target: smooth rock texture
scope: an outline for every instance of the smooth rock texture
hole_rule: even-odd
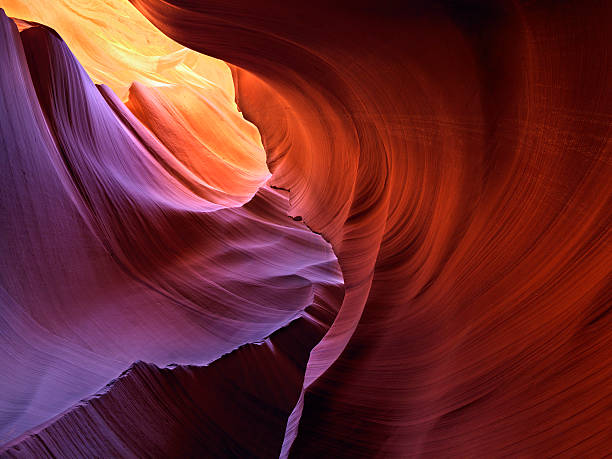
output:
[[[0,152],[11,167],[2,169],[0,289],[3,365],[17,369],[0,382],[0,407],[6,456],[396,457],[606,457],[612,449],[612,161],[611,6],[605,1],[442,0],[393,2],[130,0],[161,32],[186,47],[230,63],[238,108],[259,131],[272,178],[266,186],[256,132],[233,111],[226,82],[210,97],[181,79],[166,88],[122,76],[115,88],[95,87],[61,39],[46,28],[2,21],[0,92]],[[100,394],[75,405],[129,366],[129,370]],[[228,156],[213,155],[223,144],[230,146]],[[224,105],[213,120],[209,105]],[[302,217],[307,227],[286,217]]]
[[[342,277],[332,247],[303,224],[287,217],[288,193],[265,186],[241,193],[247,204],[237,207],[225,191],[211,190],[181,156],[165,147],[107,87],[96,87],[56,32],[43,26],[24,27],[20,34],[14,22],[1,14],[0,65],[7,70],[0,76],[1,151],[3,159],[0,234],[2,258],[0,273],[2,367],[12,369],[0,379],[0,438],[3,444],[62,413],[93,394],[137,360],[150,362],[148,369],[171,364],[207,364],[248,343],[256,343],[296,320],[308,323],[295,339],[304,345],[297,350],[287,346],[242,356],[262,372],[274,363],[288,368],[266,381],[254,374],[241,377],[238,383],[266,386],[273,383],[295,396],[270,415],[279,426],[266,426],[281,438],[269,446],[280,450],[287,416],[298,400],[308,353],[328,327],[335,314],[343,297]],[[206,131],[208,142],[235,145],[244,154],[255,149],[253,127],[233,111],[233,128]],[[200,120],[232,111],[221,99],[208,99],[211,108],[199,112]],[[200,153],[199,165],[214,176],[222,161]],[[114,442],[95,421],[84,436]],[[52,454],[73,456],[77,451],[61,445],[41,449]],[[222,397],[224,381],[208,381],[207,393]],[[124,379],[136,393],[146,391],[142,378],[135,381],[129,376]],[[233,161],[245,171],[257,168],[256,151],[249,161]],[[263,399],[260,410],[273,410],[276,400]],[[97,450],[102,455],[131,450],[110,447]],[[169,114],[155,122],[177,123]],[[88,452],[86,441],[77,452],[87,457]],[[64,417],[51,430],[64,428]],[[233,187],[241,182],[237,172]]]
[[[246,118],[259,126],[275,184],[291,189],[291,210],[332,241],[345,278],[346,294],[337,319],[310,356],[303,400],[290,422],[284,452],[296,457],[540,456],[544,455],[601,456],[610,452],[612,386],[610,302],[612,186],[611,150],[612,104],[610,51],[612,11],[608,2],[489,1],[321,2],[131,0],[162,31],[185,46],[236,65],[237,101]]]

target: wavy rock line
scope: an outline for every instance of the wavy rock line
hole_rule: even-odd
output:
[[[291,419],[283,453],[299,457],[534,456],[559,454],[604,456],[609,450],[612,385],[610,305],[611,150],[612,104],[610,52],[612,9],[604,2],[435,1],[383,2],[249,2],[132,0],[133,4],[163,32],[185,46],[233,64],[239,107],[260,130],[275,184],[291,190],[291,210],[332,242],[345,277],[346,293],[343,305],[329,332],[310,355],[303,398]]]
[[[0,441],[4,443],[37,426],[31,437],[39,439],[86,415],[77,408],[50,425],[51,420],[97,390],[138,359],[157,365],[210,363],[246,343],[258,342],[290,323],[307,321],[290,338],[300,345],[298,357],[292,347],[270,341],[265,355],[244,350],[237,353],[261,372],[274,363],[285,369],[265,383],[238,372],[240,384],[260,384],[270,391],[285,376],[287,393],[299,392],[302,377],[300,361],[319,340],[315,338],[338,308],[343,295],[342,278],[332,247],[303,224],[288,217],[287,194],[263,185],[242,207],[203,192],[201,180],[178,153],[171,150],[135,117],[107,87],[96,87],[57,34],[45,26],[21,23],[20,31],[4,14],[0,16],[0,85],[0,153],[3,160],[0,232],[0,287],[2,366],[12,371],[0,380]],[[122,427],[105,417],[104,423],[87,425],[87,437],[110,444],[95,451],[124,451],[126,438],[107,435]],[[262,429],[261,442],[272,430],[281,439],[269,440],[269,448],[280,448],[286,419],[275,398],[263,398],[259,408],[275,423]],[[123,396],[141,392],[145,404],[146,376],[121,379],[130,390],[109,392],[112,403],[128,403]],[[87,442],[80,449],[51,440],[35,454],[86,454]],[[236,135],[236,130],[244,129],[244,148],[253,147],[252,126],[245,122],[229,130],[215,130],[216,136]],[[201,376],[214,397],[233,397],[218,377]],[[200,116],[220,116],[228,110],[212,108]],[[201,160],[214,170],[217,163],[202,153]],[[83,431],[73,430],[75,437],[62,434],[67,442],[74,442]],[[142,437],[143,443],[133,451],[143,451],[148,437]],[[223,142],[208,132],[209,142]],[[29,447],[21,451],[27,456],[35,453]],[[174,122],[168,115],[166,121],[171,131]],[[149,371],[151,385],[157,370]],[[190,424],[174,418],[177,426]]]

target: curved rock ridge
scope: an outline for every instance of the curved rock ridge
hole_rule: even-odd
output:
[[[246,121],[237,110],[234,103],[228,104],[225,94],[214,88],[195,88],[187,86],[177,86],[157,88],[150,88],[135,82],[130,88],[129,97],[126,105],[141,122],[150,129],[178,161],[180,165],[184,165],[191,175],[195,175],[196,180],[187,180],[191,183],[196,182],[210,194],[214,192],[218,197],[214,202],[221,202],[227,205],[240,205],[249,200],[270,175],[267,168],[258,129]],[[203,119],[208,121],[202,124]]]
[[[298,457],[484,457],[561,455],[600,457],[610,452],[612,384],[611,274],[612,156],[611,150],[612,106],[610,45],[612,13],[609,3],[592,0],[578,2],[462,1],[353,2],[130,0],[161,31],[187,47],[233,64],[239,108],[260,130],[275,184],[291,190],[291,210],[332,242],[345,278],[346,295],[336,320],[309,358],[303,395],[289,422],[283,455]]]
[[[70,0],[59,0],[48,4],[30,0],[6,0],[2,5],[8,14],[22,18],[16,21],[20,31],[41,23],[52,24],[94,82],[103,84],[132,108],[137,115],[155,134],[191,175],[186,182],[197,183],[204,198],[225,206],[238,206],[248,201],[270,176],[258,130],[241,116],[236,107],[231,71],[224,62],[186,49],[159,32],[126,0],[90,0],[86,2]],[[38,32],[34,30],[27,33],[34,42]],[[44,54],[44,49],[35,50]]]
[[[274,457],[280,454],[287,420],[299,397],[310,349],[319,341],[335,317],[337,305],[342,297],[342,289],[336,286],[328,286],[319,290],[316,303],[306,309],[306,315],[275,332],[263,342],[245,345],[205,367],[172,365],[164,368],[138,361],[93,397],[83,401],[43,428],[24,435],[5,447],[1,457],[203,457]]]
[[[0,73],[1,154],[13,166],[2,170],[0,337],[7,362],[20,362],[8,379],[1,380],[1,424],[13,440],[20,430],[63,412],[139,358],[155,364],[139,363],[101,394],[10,443],[3,455],[90,457],[172,455],[281,457],[607,457],[612,436],[612,6],[600,0],[553,2],[516,0],[321,1],[130,0],[160,31],[187,47],[231,63],[238,107],[259,130],[272,174],[271,186],[290,190],[288,203],[286,193],[263,187],[246,206],[235,208],[249,194],[218,195],[215,183],[201,183],[204,170],[192,149],[201,149],[203,159],[216,160],[207,127],[193,121],[212,99],[186,87],[156,85],[128,78],[115,96],[107,86],[96,89],[67,49],[49,30],[21,23],[23,41],[2,17],[2,70]],[[237,139],[227,127],[230,160],[212,178],[242,175],[231,159],[234,152],[251,152],[256,138],[245,135],[247,149],[232,148]],[[332,243],[342,274],[328,245],[285,215],[298,216]],[[199,289],[211,278],[223,292]],[[168,362],[207,364],[159,369]],[[246,308],[229,290],[258,305]],[[133,80],[127,107],[121,102]]]
[[[231,75],[225,62],[187,49],[167,37],[146,20],[127,0],[57,0],[49,3],[31,0],[3,0],[1,6],[9,17],[17,18],[18,28],[27,28],[30,22],[49,25],[59,34],[95,83],[107,85],[122,101],[127,99],[131,85],[136,82],[152,88],[166,88],[174,86],[188,87],[211,91],[215,90],[224,95],[229,103],[234,104],[234,87]]]
[[[0,381],[0,445],[42,424],[33,435],[53,419],[96,391],[138,359],[150,362],[149,378],[176,377],[156,368],[170,364],[205,365],[248,343],[256,343],[291,323],[306,324],[287,328],[292,343],[275,348],[274,340],[266,341],[268,351],[242,351],[222,365],[241,366],[245,360],[259,371],[278,372],[267,382],[237,371],[238,385],[261,384],[261,391],[274,389],[286,377],[286,397],[280,402],[273,398],[255,404],[276,424],[266,427],[278,438],[268,446],[280,450],[287,414],[298,399],[308,353],[328,327],[343,298],[342,274],[330,245],[302,223],[289,218],[287,193],[261,184],[239,198],[249,202],[241,206],[223,190],[211,195],[210,186],[202,183],[196,151],[190,151],[188,160],[167,147],[170,142],[153,134],[167,122],[167,136],[181,123],[180,112],[164,92],[140,86],[134,115],[107,86],[96,86],[55,31],[38,24],[21,22],[19,29],[2,11],[0,19],[0,152],[2,158],[0,209],[0,363],[5,370]],[[259,137],[254,127],[229,110],[223,99],[210,94],[204,101],[181,99],[198,107],[199,123],[196,139],[238,150],[254,148]],[[219,377],[195,377],[208,385],[206,396],[234,397]],[[234,160],[224,173],[228,181],[235,172],[234,188],[252,165]],[[146,380],[128,377],[126,381],[132,393],[143,393],[134,406],[146,402]],[[166,97],[167,104],[151,118],[147,98]],[[93,420],[86,436],[113,443]],[[65,444],[56,454],[71,455]],[[179,427],[192,422],[173,418]],[[65,428],[63,416],[53,428]],[[151,130],[139,121],[137,116],[150,123]],[[79,454],[87,456],[85,440]],[[198,396],[185,388],[185,397]],[[115,393],[121,406],[128,402]],[[49,443],[45,455],[56,448]],[[213,168],[205,155],[199,158]]]

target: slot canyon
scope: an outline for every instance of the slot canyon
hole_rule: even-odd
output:
[[[405,1],[137,0],[0,0],[0,457],[241,457],[269,458],[605,457],[612,454],[612,3],[601,0],[409,0]]]

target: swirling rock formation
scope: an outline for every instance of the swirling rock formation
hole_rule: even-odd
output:
[[[3,157],[0,240],[3,259],[0,271],[2,366],[12,370],[0,380],[2,444],[67,410],[102,387],[137,359],[163,366],[173,363],[203,365],[215,361],[224,369],[219,376],[217,367],[190,369],[207,388],[203,395],[185,389],[189,402],[175,400],[186,414],[214,396],[219,404],[223,383],[249,387],[224,392],[233,404],[242,398],[258,407],[271,420],[266,427],[281,438],[274,442],[259,441],[279,450],[288,416],[298,399],[309,349],[323,336],[343,297],[342,278],[330,245],[299,222],[287,217],[287,193],[251,183],[245,191],[243,177],[262,172],[257,159],[257,130],[219,100],[209,97],[199,113],[201,119],[226,117],[225,129],[210,129],[203,134],[210,145],[223,146],[237,177],[223,190],[202,181],[203,174],[226,173],[223,160],[206,154],[215,148],[191,147],[205,171],[199,174],[179,152],[169,150],[105,87],[96,87],[62,41],[50,28],[21,22],[21,32],[3,13],[0,18],[0,58],[3,71],[0,81],[1,151]],[[113,422],[104,411],[84,435],[93,441],[95,432],[108,447],[97,449],[85,442],[80,449],[71,450],[71,441],[30,450],[30,454],[126,454],[131,450],[108,436]],[[148,401],[143,381],[132,373],[102,401],[119,396],[121,407],[127,400],[121,396],[125,384]],[[78,407],[47,428],[53,433],[81,415]],[[167,134],[178,120],[155,113],[154,123],[169,123]],[[221,357],[242,345],[260,342],[277,331],[257,349],[245,348]],[[247,359],[254,373],[243,376],[241,365]],[[193,418],[172,418],[173,422],[185,428]],[[248,203],[240,207],[226,196],[239,196]],[[273,397],[265,393],[273,383],[280,392]],[[293,329],[300,331],[294,343],[286,342]],[[146,364],[151,374],[168,372]],[[183,378],[181,370],[169,370],[173,378]],[[147,88],[137,88],[140,97],[148,97]],[[249,158],[231,156],[231,147]],[[255,375],[257,368],[261,374],[276,368],[277,374]],[[172,446],[168,425],[168,437],[161,443]],[[258,406],[256,387],[263,393]],[[98,406],[92,398],[85,406]],[[11,453],[27,451],[18,446]]]
[[[291,189],[292,208],[333,242],[345,277],[346,295],[337,320],[310,356],[303,407],[296,408],[288,434],[285,453],[301,417],[291,453],[296,456],[429,456],[574,454],[596,455],[609,451],[611,383],[610,274],[611,157],[610,138],[612,107],[610,49],[612,9],[604,2],[376,2],[216,2],[133,0],[134,4],[163,32],[186,46],[237,65],[237,97],[242,111],[260,129],[275,183]]]
[[[330,293],[304,297],[271,321],[265,309],[230,310],[256,331],[252,335],[224,320],[209,359],[280,328],[312,302],[302,317],[269,337],[291,336],[279,356],[260,346],[261,357],[246,356],[244,347],[195,372],[186,367],[164,370],[140,363],[104,394],[7,450],[7,454],[123,455],[188,454],[317,457],[604,456],[610,452],[612,433],[612,251],[610,240],[612,205],[612,103],[610,54],[612,9],[607,2],[490,1],[322,2],[132,0],[133,4],[163,32],[184,46],[231,63],[239,109],[260,131],[274,185],[290,190],[290,204],[265,187],[243,208],[201,212],[210,223],[192,223],[192,212],[174,214],[148,208],[149,195],[161,196],[171,209],[179,199],[151,178],[141,160],[115,172],[115,160],[98,166],[99,151],[86,147],[95,164],[82,165],[58,119],[74,112],[69,103],[59,110],[44,97],[71,86],[44,82],[42,75],[73,74],[74,59],[37,75],[34,64],[44,60],[22,32],[38,99],[28,87],[28,69],[18,57],[16,31],[4,34],[14,73],[0,78],[16,102],[7,104],[2,119],[25,120],[24,126],[49,126],[56,143],[18,134],[18,124],[2,134],[13,151],[29,151],[41,143],[58,149],[50,158],[72,166],[52,189],[32,180],[59,174],[35,173],[7,203],[19,203],[20,195],[46,205],[19,204],[19,209],[60,210],[48,201],[68,183],[79,191],[74,199],[90,233],[136,281],[192,306],[203,304],[189,274],[205,267],[188,257],[190,225],[220,228],[233,214],[238,219],[261,199],[277,200],[276,213],[257,219],[265,227],[268,217],[294,230],[281,214],[301,215],[309,226],[331,242],[344,278],[344,297],[329,247],[320,244],[320,255],[290,270],[292,293],[303,286]],[[156,117],[175,111],[189,115],[156,88],[141,91],[136,85],[127,111],[107,90],[79,105],[88,126],[122,122],[130,136],[113,131],[105,139],[135,138],[168,176],[180,184],[186,176],[163,158],[189,162],[190,149],[170,153],[180,137],[197,147],[200,133],[158,129]],[[67,319],[54,318],[63,292],[58,279],[48,274],[25,287],[10,279],[2,283],[34,295],[45,284],[48,295],[29,298],[27,310],[53,334]],[[33,280],[38,264],[85,236],[51,239],[66,232],[65,217],[54,219],[45,241],[46,252],[29,255],[18,267],[5,270]],[[242,382],[238,393],[262,392],[228,411],[206,399],[206,382],[219,387],[216,370]],[[114,319],[107,305],[95,308],[105,292],[115,292],[114,301],[129,298],[127,293],[102,286],[84,299],[104,324]],[[96,181],[80,185],[69,174],[74,166],[80,174],[118,185],[108,201]],[[129,333],[145,360],[164,361],[158,347],[145,345],[144,335]],[[270,401],[268,390],[281,387],[287,358],[295,363],[282,397]],[[263,364],[246,375],[218,367],[234,361]],[[229,259],[240,265],[244,255],[202,259],[217,274]],[[305,256],[303,239],[323,244],[299,225],[294,252]],[[231,205],[221,197],[198,194],[197,186],[189,195],[189,201]],[[120,365],[100,360],[86,368],[105,375]],[[44,112],[20,109],[18,100],[39,100]],[[32,240],[8,242],[7,247],[42,247]],[[1,182],[15,186],[18,162]],[[237,428],[247,412],[255,433]],[[14,292],[6,295],[7,310],[18,311]],[[141,425],[129,417],[151,406]],[[223,230],[228,249],[242,246]],[[223,299],[213,303],[230,318]],[[131,211],[117,215],[105,203]],[[127,361],[109,346],[103,353]],[[275,412],[268,422],[259,421],[266,410]],[[25,333],[15,325],[13,343]],[[142,195],[145,211],[131,201]],[[250,222],[237,233],[251,236]],[[38,171],[42,166],[34,162],[23,169]],[[64,60],[68,50],[53,42]],[[276,299],[301,296],[282,291]],[[229,342],[227,337],[242,332],[241,339]],[[196,349],[181,355],[198,359]],[[170,261],[160,267],[151,257]],[[92,375],[85,390],[98,383]],[[228,190],[235,200],[245,195]]]

